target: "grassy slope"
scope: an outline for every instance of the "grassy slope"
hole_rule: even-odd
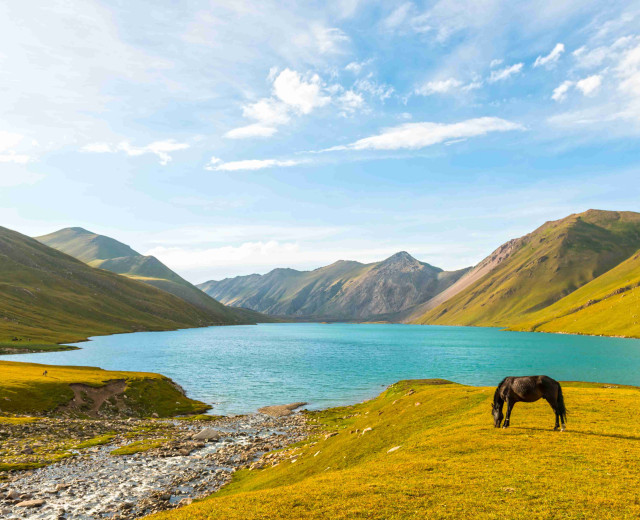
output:
[[[510,430],[494,429],[489,411],[493,388],[467,387],[455,384],[433,385],[422,381],[399,382],[372,402],[311,414],[319,423],[339,433],[331,438],[319,437],[292,452],[292,459],[264,470],[240,471],[230,485],[210,498],[181,509],[154,515],[153,519],[189,520],[218,518],[228,520],[277,519],[457,519],[551,518],[574,519],[631,519],[640,516],[640,489],[637,484],[637,461],[640,456],[640,416],[635,412],[640,405],[640,389],[627,387],[609,388],[594,384],[563,384],[570,413],[567,433],[552,432],[553,414],[545,402],[516,405]],[[362,435],[363,428],[373,428]]]
[[[259,319],[260,315],[256,313],[252,315],[242,313],[225,306],[200,290],[174,272],[153,256],[144,256],[117,240],[76,227],[63,229],[47,235],[36,237],[38,241],[72,256],[92,266],[135,279],[158,288],[182,299],[195,306],[219,316],[221,320],[230,323],[254,323],[258,321],[271,321],[267,319]]]
[[[481,279],[450,299],[417,319],[415,323],[430,324],[496,326],[506,326],[527,320],[531,314],[554,303],[628,258],[640,247],[640,214],[631,212],[590,211],[545,224],[530,234],[518,239],[513,254]]]
[[[74,394],[68,384],[81,383],[95,387],[102,387],[108,380],[124,379],[127,383],[125,394],[127,398],[127,406],[133,410],[136,415],[148,416],[155,412],[162,417],[201,412],[209,408],[204,404],[186,397],[164,376],[152,373],[109,371],[91,367],[69,367],[0,361],[0,413],[23,414],[38,414],[50,412],[70,401]],[[43,375],[44,370],[48,370],[48,376]]]
[[[81,341],[89,336],[141,330],[161,330],[229,323],[228,316],[207,311],[189,304],[181,299],[150,286],[109,272],[92,268],[74,258],[46,246],[35,240],[5,228],[0,228],[0,342],[26,345],[29,339],[34,343],[53,343]],[[14,337],[22,338],[24,342],[10,342]]]
[[[518,330],[624,336],[631,337],[640,337],[640,251],[634,256],[560,300],[553,305],[531,315],[526,322],[516,324],[509,328]]]

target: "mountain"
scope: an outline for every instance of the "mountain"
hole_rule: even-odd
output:
[[[72,256],[94,267],[106,270],[138,280],[172,294],[204,310],[226,316],[231,322],[253,322],[269,320],[252,311],[239,309],[229,309],[197,288],[174,272],[153,256],[143,256],[130,247],[112,238],[94,233],[80,227],[72,227],[63,229],[47,235],[36,237],[38,241]]]
[[[467,275],[469,284],[462,278],[459,283],[458,292],[454,286],[447,300],[429,308],[420,316],[413,315],[412,322],[426,324],[504,326],[526,321],[535,313],[555,303],[626,260],[640,248],[640,213],[590,210],[580,214],[574,214],[560,220],[549,222],[527,235],[504,244]]]
[[[640,337],[640,250],[633,256],[552,305],[529,316],[526,322],[513,325],[509,330],[517,330],[635,337]]]
[[[95,335],[144,330],[164,330],[220,324],[238,323],[235,313],[222,306],[219,312],[196,306],[147,284],[103,270],[94,268],[70,256],[14,231],[0,227],[0,342],[12,340],[47,342],[53,343],[79,341]]]
[[[312,271],[299,271],[292,269],[276,269],[264,275],[251,275],[206,282],[197,286],[208,294],[228,305],[245,307],[267,314],[317,320],[372,320],[384,318],[424,302],[454,284],[467,270],[448,272],[417,260],[405,252],[399,252],[381,262],[367,264],[342,260]]]

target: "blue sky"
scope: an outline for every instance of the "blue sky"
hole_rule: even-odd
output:
[[[640,210],[640,2],[467,0],[431,2],[346,0],[330,2],[211,1],[171,2],[81,2],[54,0],[47,2],[5,2],[0,5],[0,213],[2,225],[33,236],[68,226],[79,226],[120,239],[141,252],[152,254],[193,282],[285,267],[314,268],[343,258],[374,262],[402,249],[445,270],[475,264],[505,240],[527,233],[544,222],[591,208]]]

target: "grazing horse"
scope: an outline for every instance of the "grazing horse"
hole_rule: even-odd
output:
[[[516,402],[534,402],[543,397],[549,403],[555,413],[555,430],[559,429],[561,420],[562,425],[561,430],[565,431],[566,411],[561,387],[559,383],[550,377],[542,375],[542,376],[507,377],[501,381],[495,392],[492,408],[495,428],[499,427],[504,417],[503,429],[509,427],[512,410]],[[506,419],[502,411],[505,401],[507,405]]]

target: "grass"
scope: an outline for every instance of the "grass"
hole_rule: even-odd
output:
[[[74,350],[78,350],[78,347],[48,343],[33,343],[29,341],[26,342],[17,340],[19,341],[0,341],[0,355],[25,353],[52,352]]]
[[[190,399],[180,392],[169,379],[159,374],[136,372],[107,371],[92,367],[70,367],[0,361],[0,413],[11,414],[41,414],[53,412],[60,406],[68,403],[75,396],[69,384],[78,383],[94,387],[102,387],[109,380],[126,380],[125,394],[127,406],[133,415],[142,416],[149,416],[155,413],[162,418],[192,413],[201,413],[210,407],[203,403]],[[45,370],[49,373],[43,376]]]
[[[640,248],[640,214],[629,212],[611,212],[590,210],[558,221],[548,222],[533,232],[517,240],[513,254],[478,281],[416,320],[423,324],[498,326],[506,327],[530,320],[533,314],[548,307],[626,260]]]
[[[397,382],[378,398],[360,405],[310,413],[309,419],[336,435],[328,437],[321,433],[297,448],[289,449],[289,459],[267,469],[237,472],[231,484],[211,497],[181,509],[152,516],[152,520],[251,519],[456,519],[540,518],[549,519],[636,519],[640,514],[640,488],[637,484],[637,461],[640,457],[640,388],[578,383],[562,384],[569,412],[568,432],[551,432],[554,416],[547,403],[518,404],[514,410],[511,429],[493,429],[490,404],[494,389],[419,381]]]
[[[575,291],[553,305],[530,316],[528,321],[511,326],[511,330],[519,330],[607,335],[634,337],[640,337],[640,251],[634,256]]]
[[[110,443],[117,435],[114,431],[106,434],[96,436],[90,439],[80,443],[75,446],[75,449],[83,449],[98,446],[104,445]]]
[[[105,270],[93,268],[72,257],[16,232],[0,227],[0,316],[0,341],[5,348],[7,344],[51,344],[79,342],[90,336],[145,330],[170,330],[179,328],[238,323],[234,313],[219,304],[219,312],[201,308],[155,287]]]
[[[161,446],[165,442],[169,439],[145,439],[143,440],[135,441],[125,446],[116,449],[110,452],[111,457],[112,456],[130,455],[134,454],[147,451]]]

